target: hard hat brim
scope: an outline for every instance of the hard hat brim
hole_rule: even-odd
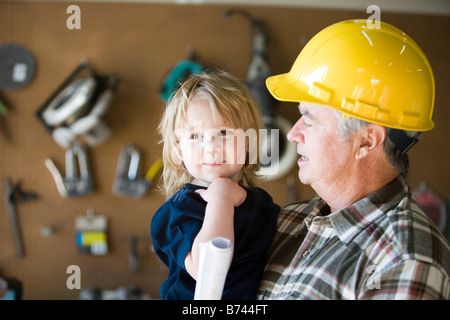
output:
[[[381,122],[358,114],[341,109],[329,103],[325,103],[323,100],[319,99],[308,93],[309,89],[307,85],[303,83],[298,81],[290,72],[269,77],[266,80],[266,86],[268,90],[275,99],[286,102],[308,102],[330,108],[347,115],[372,123],[378,124],[384,126],[403,130],[422,131],[427,131],[434,128],[434,122],[430,119],[420,127],[409,127],[386,123]]]
[[[293,102],[302,102],[300,101],[315,103],[323,105],[324,102],[316,98],[308,93],[308,88],[305,84],[302,88],[302,84],[289,73],[280,74],[266,78],[266,86],[271,94],[274,98],[280,101]]]

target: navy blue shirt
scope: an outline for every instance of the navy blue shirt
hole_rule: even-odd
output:
[[[185,268],[184,262],[187,255],[191,250],[193,242],[202,226],[207,203],[194,191],[203,187],[191,184],[186,184],[157,210],[151,222],[151,236],[154,249],[159,258],[169,267],[168,279],[159,287],[162,300],[193,300],[196,282],[189,274]],[[270,195],[261,188],[246,188],[247,196],[245,200],[240,206],[235,208],[234,221],[235,242],[232,262],[226,278],[222,300],[245,300],[254,299],[266,261],[266,252],[276,231],[277,218],[280,207],[274,203]]]

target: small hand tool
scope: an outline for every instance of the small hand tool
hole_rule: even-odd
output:
[[[7,208],[7,213],[8,217],[13,238],[14,247],[17,257],[24,257],[24,250],[21,232],[16,207],[17,203],[22,202],[33,200],[37,198],[37,194],[29,192],[25,192],[20,189],[20,183],[13,184],[9,178],[3,178],[3,185],[5,201]]]

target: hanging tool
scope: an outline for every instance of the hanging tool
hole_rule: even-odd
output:
[[[109,108],[118,85],[119,79],[115,74],[107,77],[96,74],[93,69],[89,67],[85,59],[74,71],[56,90],[38,110],[37,115],[41,120],[45,126],[51,133],[56,143],[63,148],[70,148],[75,142],[77,136],[82,136],[87,143],[91,146],[96,146],[104,142],[109,138],[111,131],[107,125],[102,119],[106,112]]]
[[[37,198],[37,196],[35,193],[25,192],[20,189],[20,183],[12,184],[10,178],[3,178],[3,186],[5,201],[7,208],[7,213],[8,217],[13,238],[14,247],[15,251],[17,257],[24,257],[24,250],[21,232],[16,207],[19,202],[23,202],[33,200]]]
[[[275,114],[275,109],[277,101],[270,93],[267,88],[265,82],[268,77],[272,75],[270,67],[266,59],[266,47],[267,37],[265,28],[262,22],[245,10],[235,9],[231,9],[224,12],[224,17],[230,17],[235,14],[243,15],[250,21],[250,33],[252,37],[252,52],[251,61],[247,73],[246,84],[260,109],[267,135],[261,143],[262,152],[274,160],[267,163],[260,162],[260,173],[267,180],[277,179],[288,173],[296,164],[298,157],[295,144],[287,141],[286,137],[288,132],[292,126],[285,118]],[[279,130],[280,132],[272,130]]]
[[[73,148],[67,150],[65,154],[66,170],[66,175],[64,179],[61,174],[51,159],[49,158],[45,160],[45,164],[50,171],[55,181],[58,190],[62,198],[64,198],[85,195],[93,192],[93,183],[89,165],[85,148],[78,143],[75,143]]]
[[[123,147],[120,154],[113,188],[113,194],[128,196],[139,198],[144,196],[148,191],[152,184],[154,178],[161,168],[163,163],[160,159],[156,161],[148,171],[144,177],[142,175],[142,152],[140,148],[131,143]]]
[[[35,73],[36,65],[35,59],[29,50],[18,44],[14,43],[8,43],[0,46],[0,89],[12,90],[21,88],[28,84],[32,79]]]
[[[161,99],[165,102],[169,100],[173,93],[173,92],[177,90],[182,82],[186,79],[191,76],[199,73],[204,70],[204,67],[199,63],[194,60],[194,51],[192,47],[189,47],[188,52],[188,57],[178,62],[174,67],[170,69],[168,73],[165,77],[161,85],[159,94]]]
[[[252,52],[251,61],[247,73],[246,84],[256,101],[261,111],[264,123],[267,128],[274,128],[275,107],[276,101],[272,96],[266,87],[265,80],[272,75],[270,67],[266,59],[266,44],[267,38],[264,26],[262,22],[245,10],[235,9],[231,9],[224,12],[224,17],[230,17],[235,14],[243,15],[250,21],[250,33],[252,37]]]
[[[88,209],[85,216],[77,216],[75,220],[76,238],[76,242],[78,249],[81,253],[89,253],[93,255],[104,255],[108,253],[107,232],[108,222],[106,216],[100,215],[95,215],[93,209]]]
[[[125,239],[121,239],[120,243],[121,242],[127,242],[129,245],[129,249],[127,257],[128,259],[128,271],[131,272],[136,272],[138,271],[139,261],[139,252],[143,253],[141,252],[143,251],[138,249],[138,245],[139,243],[143,243],[147,245],[151,243],[150,238],[147,236],[141,236],[131,235]],[[148,250],[151,251],[151,249],[147,246]]]
[[[22,300],[23,285],[21,281],[14,277],[6,277],[1,274],[0,275],[0,300]]]
[[[21,45],[14,43],[8,43],[0,46],[0,89],[9,90],[14,90],[19,89],[27,85],[32,79],[35,73],[36,66],[36,62],[30,51]],[[0,115],[6,115],[8,110],[7,108],[8,104],[4,101],[4,97],[0,97]],[[4,123],[0,123],[0,128],[4,131]]]
[[[128,271],[132,272],[136,272],[138,267],[138,261],[137,246],[138,238],[135,236],[131,236],[129,240],[130,242],[130,250],[128,256],[129,263],[128,267]]]
[[[148,300],[151,296],[142,292],[141,289],[134,285],[122,286],[114,290],[104,290],[94,285],[89,285],[81,290],[79,296],[78,300],[144,300],[144,299]]]

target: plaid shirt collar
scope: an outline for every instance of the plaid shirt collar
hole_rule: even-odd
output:
[[[348,244],[373,223],[391,209],[397,205],[400,199],[404,198],[406,194],[410,192],[404,176],[400,175],[386,186],[372,194],[341,210],[330,214],[330,208],[323,199],[320,202],[308,215],[305,219],[305,223],[309,230],[312,226],[312,220],[317,221],[321,219],[322,223],[331,224],[338,237],[343,243]]]

